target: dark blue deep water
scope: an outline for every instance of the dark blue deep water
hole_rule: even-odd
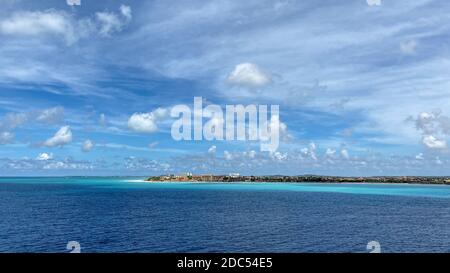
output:
[[[113,178],[0,178],[0,252],[66,252],[67,241],[79,241],[82,252],[366,252],[367,242],[374,240],[380,243],[382,252],[450,252],[450,186],[315,184],[246,184],[142,183]]]

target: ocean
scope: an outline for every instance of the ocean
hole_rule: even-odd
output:
[[[299,252],[369,252],[366,245],[371,241],[379,242],[382,252],[450,252],[450,186],[436,185],[338,184],[272,183],[141,183],[139,178],[68,178],[0,178],[0,252],[69,252],[66,247],[69,241],[78,241],[82,252]]]

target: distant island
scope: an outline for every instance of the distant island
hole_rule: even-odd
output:
[[[307,183],[397,183],[420,184],[445,184],[450,185],[450,177],[434,176],[382,176],[360,177],[327,176],[317,175],[304,175],[292,176],[276,175],[246,176],[242,176],[238,174],[220,175],[194,175],[190,173],[180,175],[169,175],[153,176],[148,178],[147,181],[152,182],[273,182],[296,183],[300,182]]]

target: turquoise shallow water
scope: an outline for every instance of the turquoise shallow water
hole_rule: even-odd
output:
[[[390,195],[423,197],[450,198],[450,187],[445,185],[413,185],[401,184],[397,185],[385,184],[359,184],[307,183],[173,183],[154,183],[151,185],[132,185],[136,187],[150,187],[172,189],[199,190],[236,190],[259,191],[285,191],[308,192],[323,192],[355,194]]]
[[[0,178],[0,205],[1,209],[0,234],[0,252],[66,252],[66,243],[72,240],[79,241],[84,252],[366,252],[366,244],[373,240],[379,241],[384,252],[450,252],[450,186],[438,185],[376,184],[254,183],[157,183],[142,182],[139,178],[96,178],[68,177],[64,178]]]
[[[385,195],[402,196],[442,198],[450,198],[450,185],[444,185],[399,184],[379,184],[357,183],[255,183],[242,182],[230,183],[214,183],[196,182],[192,183],[186,182],[145,182],[143,177],[91,177],[87,178],[79,177],[53,177],[49,178],[44,177],[40,178],[0,178],[0,183],[4,182],[23,183],[38,183],[71,184],[98,187],[141,189],[165,189],[169,190],[173,189],[180,190],[224,190],[267,191],[282,191],[338,193],[357,194]]]

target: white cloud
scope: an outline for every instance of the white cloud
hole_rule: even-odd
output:
[[[423,153],[420,153],[418,154],[414,157],[418,160],[423,160],[424,158],[424,157]]]
[[[69,44],[75,41],[74,28],[72,23],[69,17],[66,13],[53,10],[49,10],[44,12],[37,11],[33,12],[21,12],[15,13],[10,17],[0,21],[0,33],[11,35],[33,36],[37,36],[45,34],[54,34],[63,36]]]
[[[11,143],[14,138],[14,134],[13,134],[9,132],[0,132],[0,145]]]
[[[287,159],[287,153],[283,153],[276,151],[278,152],[270,153],[272,159],[277,160],[275,161],[281,162]]]
[[[45,161],[50,160],[54,157],[53,156],[51,153],[47,153],[43,152],[45,153],[40,153],[36,158],[36,160],[41,161]]]
[[[432,149],[446,149],[447,147],[447,142],[444,140],[440,140],[435,137],[432,135],[425,135],[422,140],[423,144],[429,148]]]
[[[112,12],[96,12],[96,20],[100,23],[100,28],[99,33],[104,36],[109,36],[115,32],[120,32],[126,24],[130,21],[132,17],[131,13],[131,9],[129,6],[121,5],[120,10],[120,15]]]
[[[317,157],[316,152],[317,147],[315,143],[313,142],[311,142],[309,146],[309,153],[312,159],[316,161],[317,161]]]
[[[63,161],[58,161],[50,162],[41,167],[43,168],[41,169],[48,170],[58,170],[63,169],[68,170],[66,169],[71,169],[76,170],[74,169],[83,170],[88,170],[93,169],[93,165],[91,163],[85,162],[77,162],[70,159],[67,159]]]
[[[342,149],[344,150],[341,150],[341,156],[345,159],[349,159],[350,157],[348,151],[346,149]]]
[[[0,121],[0,129],[5,130],[13,130],[25,124],[29,119],[29,115],[26,113],[7,113]]]
[[[129,20],[131,20],[132,16],[131,9],[130,7],[125,5],[121,5],[120,8],[121,14]]]
[[[280,121],[279,115],[272,115],[268,124],[268,127],[270,131],[277,131],[279,132],[279,136],[281,141],[288,142],[294,140],[295,138],[293,135],[288,132],[288,128],[286,123]]]
[[[67,5],[72,6],[78,5],[77,6],[81,5],[81,0],[66,0],[67,4]]]
[[[444,163],[439,159],[441,158],[437,157],[435,159],[435,163],[439,165],[442,165]]]
[[[169,115],[169,110],[166,108],[162,108],[160,107],[150,113],[153,115],[155,120],[162,120],[168,117]]]
[[[247,157],[252,159],[256,157],[256,152],[253,150],[252,150],[248,152],[244,152],[244,156],[248,156]]]
[[[128,127],[134,131],[142,133],[152,133],[158,131],[157,122],[161,121],[168,117],[168,110],[164,108],[159,108],[149,113],[135,113],[129,118],[128,123]]]
[[[120,31],[122,27],[122,23],[120,19],[116,14],[107,12],[100,12],[96,13],[96,19],[101,23],[101,27],[99,33],[104,36],[108,36],[112,33],[118,31]]]
[[[381,4],[381,0],[366,0],[367,4],[370,6],[380,6]]]
[[[56,124],[62,122],[64,119],[64,108],[60,107],[51,108],[40,110],[33,110],[28,112],[14,113],[7,113],[4,117],[0,118],[0,132],[7,132],[12,135],[12,131],[27,124],[37,123],[50,124]],[[3,137],[6,139],[8,136],[6,133]]]
[[[427,112],[422,112],[418,115],[416,119],[409,117],[408,120],[410,121],[414,121],[417,129],[422,133],[422,142],[427,148],[434,149],[447,149],[447,141],[443,138],[450,135],[450,118],[446,116],[442,115],[441,110],[437,110],[431,113]]]
[[[218,148],[214,145],[212,146],[208,149],[208,154],[215,154],[217,149]]]
[[[45,109],[38,113],[37,118],[36,116],[36,121],[43,123],[47,123],[54,124],[62,121],[64,116],[64,108],[60,107],[55,107],[53,108]]]
[[[150,113],[135,113],[129,118],[128,123],[128,127],[133,130],[137,132],[144,133],[151,133],[155,132],[159,129],[158,128],[155,121],[153,117]]]
[[[90,152],[94,146],[94,143],[90,140],[89,139],[87,140],[83,143],[82,150],[84,152]]]
[[[317,147],[315,143],[313,142],[312,141],[309,145],[309,147],[305,147],[301,149],[300,150],[300,156],[303,158],[310,158],[314,160],[315,161],[317,161],[318,157],[317,158],[316,151]]]
[[[131,7],[123,5],[120,8],[120,13],[114,12],[97,12],[94,18],[88,17],[77,19],[65,12],[52,9],[44,11],[26,11],[13,13],[10,17],[0,20],[0,34],[22,36],[32,36],[55,35],[62,36],[66,41],[69,46],[79,39],[93,33],[98,33],[102,36],[109,36],[116,32],[120,32],[129,22],[132,18]],[[67,0],[67,4],[72,6],[81,4],[80,0]]]
[[[408,41],[403,42],[400,44],[400,48],[402,52],[402,53],[410,55],[415,53],[417,46],[417,42],[414,40],[410,40]]]
[[[335,156],[336,152],[336,150],[329,148],[327,148],[325,155],[325,156],[329,158],[333,158]]]
[[[233,155],[229,152],[226,150],[224,152],[224,158],[227,160],[232,160],[233,159]]]
[[[63,146],[71,142],[72,140],[72,132],[70,128],[70,126],[62,126],[55,134],[55,135],[44,142],[43,145],[49,147]]]
[[[227,81],[234,85],[246,87],[263,87],[271,82],[270,76],[261,70],[256,64],[248,63],[242,63],[235,66],[234,70],[228,75]]]

